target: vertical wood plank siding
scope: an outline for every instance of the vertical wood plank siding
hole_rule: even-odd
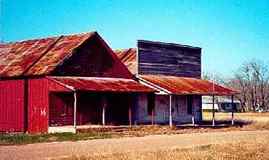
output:
[[[201,48],[174,44],[158,42],[145,41],[139,40],[138,43],[138,74],[157,74],[166,75],[179,76],[190,77],[201,78]]]
[[[48,110],[49,102],[48,93],[49,95],[48,88],[49,88],[47,79],[42,78],[40,79],[29,79],[28,87],[28,129],[29,133],[42,133],[47,132],[48,126]]]
[[[24,130],[24,80],[4,80],[0,81],[0,132],[23,132]]]

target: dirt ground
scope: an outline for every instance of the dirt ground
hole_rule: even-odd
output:
[[[44,143],[32,144],[17,146],[4,146],[0,147],[0,157],[5,160],[18,159],[59,159],[68,157],[81,156],[87,156],[95,154],[104,154],[123,153],[136,151],[137,152],[148,152],[168,149],[187,148],[204,145],[215,144],[230,143],[234,143],[247,140],[255,142],[262,141],[269,138],[269,131],[234,131],[230,132],[219,132],[199,133],[189,134],[167,135],[154,135],[142,137],[129,137],[114,139],[104,139],[84,141],[70,142],[64,142]]]
[[[168,150],[190,148],[215,144],[225,145],[228,146],[232,143],[237,144],[251,143],[255,145],[259,142],[263,142],[269,138],[269,113],[235,113],[235,117],[236,121],[252,122],[239,127],[217,128],[212,129],[210,128],[193,128],[170,130],[165,127],[151,127],[150,132],[147,127],[137,130],[135,129],[127,132],[128,137],[122,136],[109,139],[101,139],[81,141],[71,142],[72,141],[63,142],[41,143],[22,145],[4,146],[0,146],[0,159],[8,160],[17,159],[70,159],[70,157],[80,157],[82,156],[87,157],[90,155],[105,155],[118,154],[129,155],[129,153],[133,153],[135,155],[140,152],[145,153],[151,153],[155,152],[157,153]],[[216,121],[228,121],[230,124],[231,115],[230,113],[216,113]],[[203,113],[204,120],[210,122],[212,113]],[[134,137],[128,135],[132,133]],[[152,135],[153,133],[160,135]],[[136,137],[141,136],[143,137]]]

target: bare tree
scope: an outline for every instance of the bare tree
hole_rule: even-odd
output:
[[[213,76],[213,74],[207,73],[203,73],[203,79],[214,81],[217,83],[229,86],[240,91],[240,94],[236,95],[236,97],[241,103],[242,112],[243,111],[255,111],[258,109],[268,110],[269,108],[269,72],[268,67],[264,62],[256,60],[252,60],[242,64],[240,68],[236,71],[232,77],[233,78],[226,79],[221,76],[218,74]]]
[[[268,66],[264,63],[260,61],[256,60],[253,60],[243,64],[237,71],[234,75],[234,76],[230,81],[229,85],[241,91],[240,95],[238,95],[238,98],[241,102],[243,109],[243,110],[247,111],[249,110],[256,111],[257,108],[262,109],[268,109],[269,101],[268,103],[269,91],[269,86],[268,82],[269,78]]]

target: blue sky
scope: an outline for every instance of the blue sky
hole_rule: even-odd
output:
[[[171,42],[198,46],[202,48],[202,61],[203,71],[210,72],[215,72],[229,77],[244,61],[255,59],[262,60],[269,63],[269,0],[204,0],[115,0],[45,0],[41,1],[31,0],[24,1],[18,0],[0,0],[1,11],[0,22],[0,37],[2,41],[6,42],[37,38],[65,34],[85,32],[96,30],[109,44],[113,48],[122,48],[135,47],[137,39],[141,39]]]

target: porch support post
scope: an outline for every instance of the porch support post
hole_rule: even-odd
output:
[[[215,124],[215,106],[214,108],[215,102],[215,97],[213,93],[212,100],[212,125],[214,128]]]
[[[154,109],[152,109],[151,114],[151,125],[154,125]]]
[[[191,94],[191,99],[192,103],[191,101],[192,107],[191,105],[192,109],[192,125],[195,126],[195,108],[193,104],[193,99],[196,98],[192,95]]]
[[[106,109],[105,111],[106,107],[106,102],[104,98],[103,97],[102,104],[102,125],[104,126],[106,123],[105,119],[105,115]]]
[[[172,123],[172,95],[169,95],[169,125],[171,128],[173,124]]]
[[[233,126],[234,124],[234,112],[235,108],[234,103],[234,95],[231,96],[232,105],[231,103],[232,107],[232,121],[231,122]]]
[[[74,120],[73,119],[74,122],[73,123],[75,131],[76,134],[77,122],[76,123],[77,119],[77,93],[75,90],[73,94],[74,98],[74,118],[73,116]]]
[[[131,128],[132,124],[132,108],[129,104],[128,113],[129,121],[129,125]]]
[[[195,126],[195,122],[194,111],[192,111],[192,125]]]

